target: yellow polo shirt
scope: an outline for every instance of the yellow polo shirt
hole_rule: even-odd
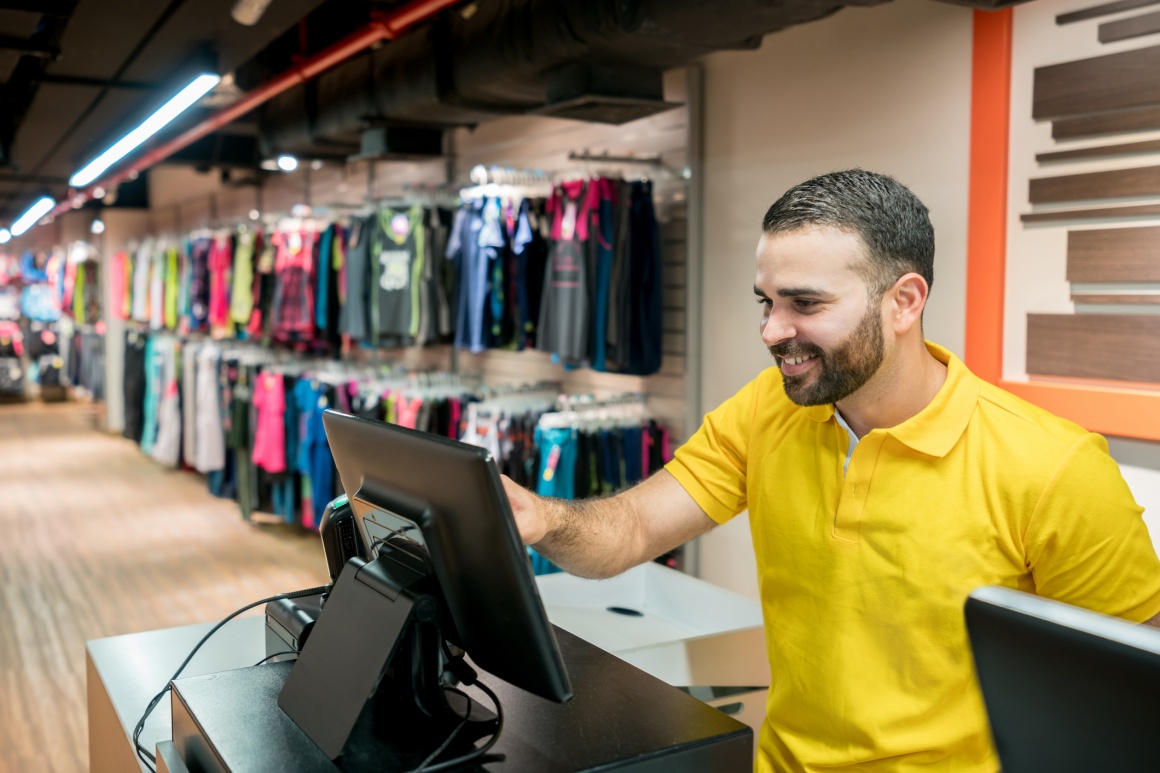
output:
[[[748,508],[756,557],[772,678],[756,771],[942,771],[994,773],[998,768],[966,635],[963,608],[968,593],[982,585],[1003,585],[1139,622],[1160,613],[1160,565],[1137,506],[1102,438],[978,379],[949,351],[928,343],[929,352],[948,366],[948,380],[927,408],[896,427],[871,431],[856,445],[844,476],[849,437],[835,419],[833,406],[797,407],[785,395],[779,370],[771,367],[712,413],[667,468],[713,520],[723,523]]]

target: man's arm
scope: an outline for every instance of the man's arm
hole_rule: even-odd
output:
[[[1142,624],[1160,629],[1160,614],[1157,614]]]
[[[618,495],[577,501],[540,497],[503,476],[502,480],[522,539],[562,568],[575,575],[596,579],[610,577],[662,554],[708,531],[716,525],[669,472],[662,470],[647,480]]]

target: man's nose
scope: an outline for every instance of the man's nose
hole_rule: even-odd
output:
[[[774,307],[762,318],[761,333],[762,341],[768,347],[793,338],[796,334],[796,330],[792,323],[783,312]]]

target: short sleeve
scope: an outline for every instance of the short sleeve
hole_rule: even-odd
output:
[[[1142,508],[1137,505],[1114,460],[1108,455],[1106,442],[1100,435],[1088,434],[1076,441],[1039,499],[1024,539],[1030,569],[1039,595],[1140,623],[1160,613],[1160,563],[1142,517]]]
[[[679,447],[665,469],[672,474],[710,518],[719,523],[728,521],[747,508],[747,471],[748,451],[759,389],[756,379],[705,417],[701,426],[688,442]]]

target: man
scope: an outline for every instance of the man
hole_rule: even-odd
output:
[[[573,574],[608,577],[684,543],[748,509],[757,562],[772,679],[756,765],[757,771],[996,771],[998,767],[973,669],[962,612],[967,593],[985,584],[1008,586],[1136,621],[1156,622],[1160,607],[1160,565],[1137,507],[1102,439],[975,378],[955,355],[923,340],[921,319],[933,278],[934,238],[926,207],[907,189],[889,177],[855,170],[823,175],[792,188],[768,210],[757,250],[755,292],[761,311],[761,337],[777,363],[712,412],[667,468],[621,496],[571,503],[537,497],[504,480],[523,539]]]

